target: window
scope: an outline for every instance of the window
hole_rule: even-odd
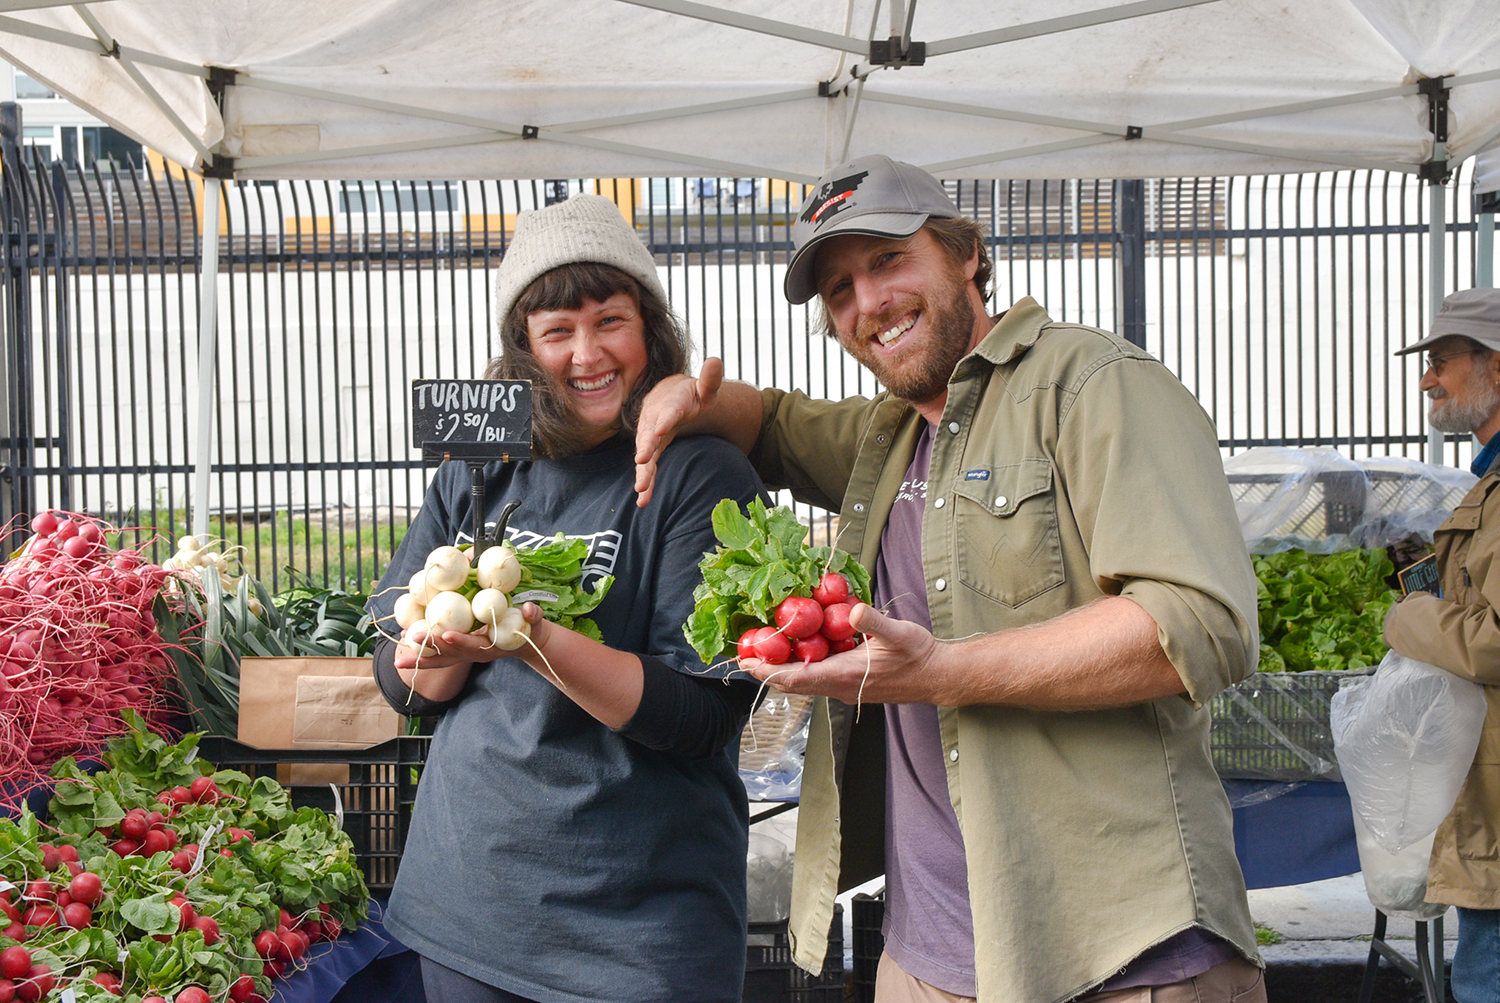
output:
[[[339,212],[346,214],[416,212],[453,212],[457,207],[453,191],[447,185],[406,182],[376,182],[342,189],[339,194]]]
[[[15,94],[17,99],[54,99],[59,96],[49,88],[17,69],[14,73]]]
[[[99,164],[102,168],[107,162],[119,167],[142,164],[143,160],[143,149],[141,144],[115,129],[105,126],[81,127],[82,139],[83,163],[87,165]],[[65,152],[68,145],[65,138],[64,145]]]

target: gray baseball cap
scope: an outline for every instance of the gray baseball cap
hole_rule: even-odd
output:
[[[791,232],[794,249],[784,281],[784,293],[792,304],[802,304],[817,294],[813,268],[817,243],[837,234],[853,233],[900,238],[914,235],[930,217],[955,218],[961,213],[937,179],[920,168],[877,154],[855,159],[826,173],[802,205]]]
[[[1457,335],[1467,337],[1490,349],[1500,351],[1500,288],[1474,288],[1453,293],[1445,297],[1426,337],[1397,351],[1396,356],[1419,351],[1446,337]]]

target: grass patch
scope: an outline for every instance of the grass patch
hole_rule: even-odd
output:
[[[212,517],[209,521],[209,537],[225,541],[225,548],[240,560],[244,571],[259,581],[273,594],[294,586],[289,568],[316,585],[359,593],[371,591],[409,527],[404,517],[375,518],[368,512],[326,510],[300,514],[281,512],[265,519]],[[144,554],[155,564],[167,560],[176,549],[176,540],[189,532],[185,513],[178,509],[170,520],[124,517],[120,524],[156,527],[155,539],[149,531],[110,534],[110,546],[135,546],[150,540]]]
[[[1275,930],[1261,924],[1256,923],[1254,927],[1255,931],[1257,946],[1267,946],[1279,944],[1284,941],[1284,937]]]

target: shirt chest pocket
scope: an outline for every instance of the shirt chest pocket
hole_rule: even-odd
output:
[[[1051,464],[1047,459],[1037,458],[1002,466],[968,469],[954,488],[959,580],[965,587],[1014,608],[1065,581]]]

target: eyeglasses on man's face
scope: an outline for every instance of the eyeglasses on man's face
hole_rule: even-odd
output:
[[[1469,350],[1460,350],[1439,355],[1429,354],[1425,357],[1427,368],[1431,370],[1435,376],[1440,377],[1446,362],[1454,358],[1474,354]]]

